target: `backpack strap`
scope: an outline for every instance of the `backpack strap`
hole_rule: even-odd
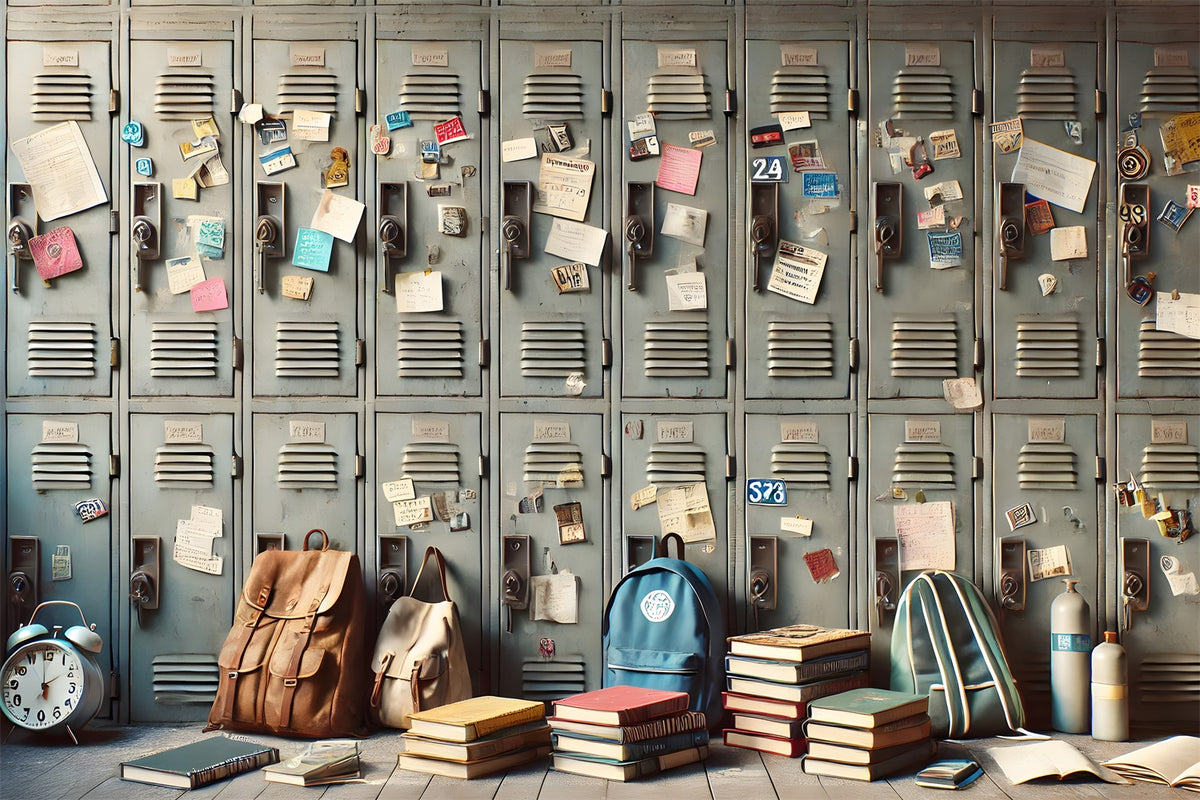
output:
[[[681,561],[685,561],[685,544],[680,534],[672,532],[666,534],[662,539],[660,543],[657,555],[660,557],[670,557],[670,541],[675,541],[677,545],[677,554],[676,558]]]
[[[435,559],[437,564],[441,590],[444,600],[451,601],[448,591],[446,576],[446,568],[444,558],[439,549],[434,546],[430,545],[426,549],[422,562],[416,577],[413,581],[408,595],[413,596],[419,582],[426,566],[431,557]]]
[[[970,708],[960,666],[953,647],[953,639],[946,621],[946,610],[938,593],[935,577],[939,575],[946,576],[946,572],[930,571],[920,574],[916,580],[920,582],[918,590],[923,596],[922,608],[927,628],[931,633],[930,641],[942,680],[942,687],[945,692],[948,716],[948,738],[956,738],[970,730]],[[930,614],[930,604],[936,606],[937,614]],[[933,635],[936,626],[942,636]]]

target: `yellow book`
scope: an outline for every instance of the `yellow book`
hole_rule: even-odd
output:
[[[415,712],[409,715],[410,731],[414,734],[448,741],[467,742],[509,727],[543,719],[545,715],[544,702],[485,695],[430,709]]]

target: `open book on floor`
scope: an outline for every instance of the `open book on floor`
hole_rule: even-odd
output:
[[[1163,784],[1200,793],[1200,736],[1174,736],[1132,751],[1124,755],[1102,762],[1102,766],[1109,768],[1126,778]]]
[[[996,762],[1010,781],[1015,785],[1040,778],[1049,777],[1059,779],[1075,775],[1090,774],[1105,782],[1121,784],[1133,783],[1106,767],[1098,765],[1068,742],[1059,739],[1019,745],[988,747],[987,752]]]

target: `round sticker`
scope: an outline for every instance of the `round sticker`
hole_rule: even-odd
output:
[[[673,614],[675,603],[669,593],[664,590],[656,589],[646,594],[641,601],[640,608],[643,615],[648,621],[656,623],[665,621]]]

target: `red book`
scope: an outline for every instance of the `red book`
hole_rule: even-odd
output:
[[[688,693],[619,685],[575,695],[554,702],[554,716],[563,720],[610,725],[628,725],[642,722],[686,710],[689,703]]]
[[[735,729],[724,729],[723,733],[725,745],[771,753],[791,758],[797,757],[805,754],[807,741],[803,737],[787,738],[761,733],[757,733]]]

